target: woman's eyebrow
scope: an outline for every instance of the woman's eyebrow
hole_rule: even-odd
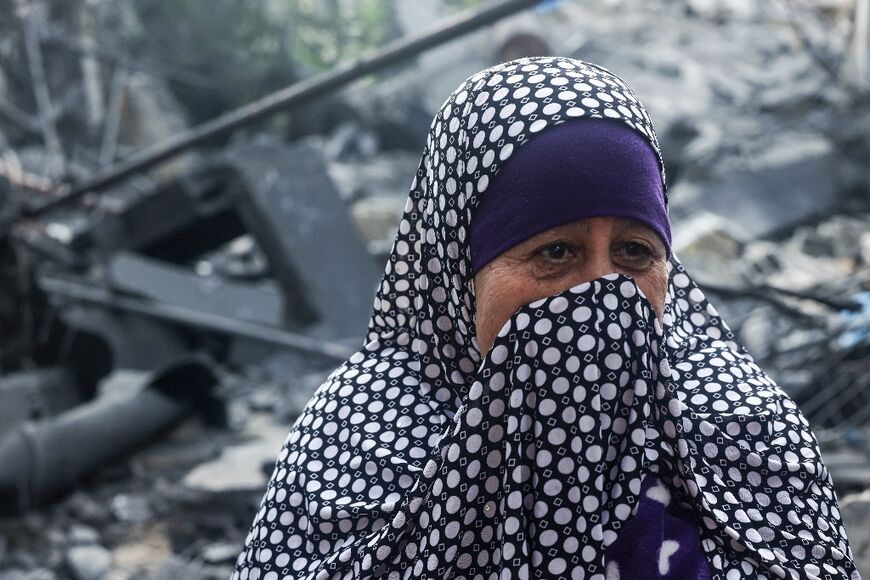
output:
[[[591,222],[587,219],[560,225],[545,231],[538,235],[542,236],[545,234],[549,234],[555,236],[562,236],[570,234],[582,233],[585,234],[589,232],[591,228]]]
[[[629,230],[636,230],[652,234],[658,237],[654,230],[637,220],[632,218],[626,218],[622,217],[617,220],[616,224],[620,231]]]

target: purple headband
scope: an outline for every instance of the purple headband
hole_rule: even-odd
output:
[[[623,123],[604,119],[585,119],[561,123],[537,135],[514,153],[493,179],[474,212],[470,229],[471,267],[476,273],[491,260],[515,245],[550,228],[585,218],[607,216],[633,218],[645,223],[661,237],[670,256],[671,234],[660,165],[654,149],[644,137]]]

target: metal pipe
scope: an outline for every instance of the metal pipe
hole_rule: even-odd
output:
[[[71,369],[60,367],[50,367],[10,372],[0,379],[0,435],[28,420],[55,415],[81,404],[86,398],[86,392]]]
[[[108,463],[130,453],[167,432],[199,406],[218,379],[209,368],[199,361],[183,361],[165,369],[143,390],[133,397],[119,401],[98,401],[77,407],[51,420],[27,423],[5,436],[0,445],[0,513],[20,513],[43,504],[63,493]]]
[[[251,103],[206,122],[188,131],[132,155],[125,160],[100,172],[78,184],[63,187],[59,197],[36,204],[27,209],[28,215],[34,215],[77,199],[88,192],[100,189],[116,183],[132,174],[152,167],[193,146],[199,145],[278,112],[300,106],[346,85],[351,82],[470,32],[537,4],[540,0],[507,0],[478,10],[470,10],[435,25],[431,30],[390,43],[371,54],[289,86]]]

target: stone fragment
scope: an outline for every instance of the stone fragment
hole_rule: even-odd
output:
[[[351,209],[352,216],[363,237],[368,241],[370,250],[385,247],[391,247],[395,234],[402,217],[405,203],[404,199],[394,196],[379,195],[363,199],[353,205]]]
[[[0,580],[57,580],[58,578],[54,572],[45,568],[40,568],[31,570],[11,569],[0,573]]]
[[[196,562],[191,562],[178,556],[172,555],[162,562],[159,567],[153,574],[148,577],[148,580],[175,580],[179,579],[190,580],[205,580],[202,563]]]
[[[71,526],[67,535],[67,541],[71,544],[76,545],[97,544],[100,538],[97,530],[90,526],[78,524],[75,524]]]
[[[76,492],[66,500],[66,504],[70,509],[71,515],[80,522],[89,524],[95,527],[99,527],[111,521],[112,517],[111,511],[107,505],[97,501],[89,495],[83,492]]]
[[[114,569],[107,580],[128,580],[132,578],[147,578],[155,572],[163,561],[172,556],[173,552],[168,527],[164,524],[146,525],[139,528],[122,543],[114,547],[113,552]],[[114,578],[117,573],[118,579]]]
[[[118,494],[112,499],[111,504],[112,511],[115,517],[118,521],[130,523],[143,523],[152,519],[153,513],[148,501],[145,497],[137,495],[127,494]]]
[[[254,438],[241,444],[228,447],[222,451],[219,457],[194,468],[182,479],[185,487],[193,491],[215,494],[251,493],[265,490],[268,480],[269,466],[274,464],[287,433],[286,427],[280,427],[252,419],[249,434]]]
[[[742,286],[743,282],[740,274],[742,267],[738,260],[745,242],[732,233],[728,222],[720,216],[707,212],[699,212],[673,224],[673,251],[687,268],[701,281],[714,281],[718,284],[734,287]]]
[[[219,543],[210,544],[204,547],[201,552],[201,556],[204,561],[210,564],[220,564],[234,561],[239,554],[241,550],[240,546],[234,543],[223,542]]]
[[[65,555],[65,560],[71,575],[74,580],[102,580],[110,568],[112,563],[112,557],[109,551],[98,545],[88,545],[86,546],[76,546],[68,549]]]

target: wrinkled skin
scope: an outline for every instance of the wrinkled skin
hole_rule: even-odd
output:
[[[499,330],[521,306],[611,273],[618,273],[632,277],[661,319],[663,312],[668,279],[666,247],[656,233],[641,222],[628,218],[594,217],[554,227],[532,237],[504,252],[482,268],[474,277],[477,341],[481,352],[487,352]]]

